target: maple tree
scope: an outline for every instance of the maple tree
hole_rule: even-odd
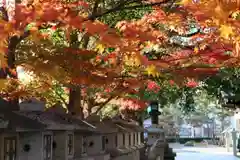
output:
[[[229,66],[238,66],[238,39],[239,39],[237,34],[234,33],[239,33],[237,25],[239,23],[237,17],[239,11],[236,11],[237,5],[233,5],[229,8],[222,5],[221,6],[224,11],[224,7],[228,9],[228,13],[225,12],[223,17],[218,17],[217,13],[212,13],[212,8],[209,6],[215,6],[212,4],[217,4],[217,1],[182,1],[181,3],[185,7],[178,8],[180,12],[189,11],[184,13],[184,14],[193,18],[188,20],[188,25],[182,28],[178,26],[181,24],[186,25],[186,21],[181,16],[172,14],[172,17],[168,15],[167,18],[163,16],[159,16],[158,14],[166,15],[165,13],[154,10],[151,14],[155,13],[154,14],[154,18],[149,16],[139,23],[133,22],[128,27],[140,25],[139,26],[140,29],[141,23],[147,24],[144,22],[148,21],[155,25],[161,21],[167,25],[167,28],[173,30],[179,34],[176,36],[172,36],[169,40],[176,44],[180,44],[182,46],[187,46],[191,48],[189,49],[179,50],[172,55],[172,59],[170,56],[170,61],[172,60],[173,64],[177,63],[179,65],[183,65],[184,69],[185,70],[174,68],[174,73],[182,74],[183,78],[186,77],[201,77],[203,73],[203,75],[212,74],[217,72],[219,68]],[[197,83],[190,79],[187,83],[187,87],[196,87]],[[189,32],[190,21],[195,17],[194,21],[200,26],[194,26]],[[226,21],[222,19],[228,15],[231,15],[230,20]],[[151,66],[150,71],[152,72],[157,69],[156,65],[155,66]],[[168,19],[173,19],[174,17],[177,23],[173,23]],[[155,61],[155,64],[160,63],[162,66],[161,61]],[[159,58],[157,54],[157,57],[155,52],[155,59]],[[226,1],[225,4],[232,2]],[[206,11],[208,14],[204,15]],[[160,56],[161,60],[164,59]],[[192,29],[195,32],[191,32]],[[211,66],[215,66],[212,69]],[[165,62],[170,62],[168,61],[162,61]],[[176,76],[179,78],[179,75]]]
[[[165,80],[171,79],[180,86],[184,84],[187,76],[188,79],[187,86],[192,87],[198,85],[191,78],[198,78],[204,75],[216,73],[221,66],[231,65],[237,60],[234,48],[232,44],[237,37],[232,40],[226,40],[235,33],[228,25],[220,25],[214,24],[219,29],[219,33],[211,31],[212,23],[201,20],[198,12],[205,13],[204,4],[184,3],[179,5],[174,1],[167,1],[160,0],[150,1],[116,1],[102,1],[98,0],[92,1],[76,1],[69,2],[53,0],[47,1],[44,0],[40,2],[36,1],[32,2],[17,4],[14,10],[16,14],[11,14],[9,19],[3,18],[0,24],[2,29],[0,33],[2,37],[0,41],[1,55],[2,78],[6,78],[10,74],[12,78],[16,78],[15,69],[16,65],[20,65],[24,66],[26,70],[32,71],[40,77],[44,77],[49,83],[50,88],[54,80],[70,88],[69,92],[70,96],[68,104],[69,109],[76,113],[80,112],[81,89],[87,86],[95,88],[101,86],[102,90],[116,86],[116,90],[112,91],[114,95],[108,93],[109,99],[118,95],[128,95],[126,93],[132,92],[137,88],[143,87],[145,82],[151,79],[159,78]],[[142,18],[133,20],[130,18],[124,21],[114,20],[115,28],[111,25],[104,24],[102,17],[121,10],[130,10],[143,7],[151,7],[153,11],[145,13]],[[126,102],[133,102],[137,101],[127,97]],[[201,28],[196,31],[189,30],[192,23],[194,29]],[[195,6],[200,7],[199,12],[194,11]],[[235,54],[225,54],[230,52]],[[175,8],[174,12],[171,8]]]
[[[83,67],[85,71],[78,76],[79,77],[70,78],[71,83],[89,84],[97,82],[98,85],[104,82],[108,82],[110,78],[110,71],[104,71],[108,73],[109,79],[106,79],[102,76],[97,76],[97,64],[87,63],[86,60],[89,60],[88,56],[95,53],[87,50],[86,45],[89,41],[90,35],[94,35],[98,31],[103,31],[102,35],[106,30],[106,26],[98,21],[92,23],[88,22],[93,20],[101,15],[95,15],[95,8],[89,17],[86,17],[75,15],[72,10],[69,11],[69,15],[63,15],[61,11],[68,8],[71,9],[80,6],[83,12],[87,6],[88,7],[87,3],[81,2],[80,4],[76,4],[53,1],[51,2],[43,2],[40,4],[45,4],[46,8],[39,8],[40,3],[32,3],[29,7],[25,5],[17,5],[16,9],[17,15],[16,14],[14,23],[5,21],[2,22],[2,26],[8,26],[8,30],[4,30],[4,34],[7,39],[9,35],[15,34],[19,34],[10,39],[11,40],[15,38],[18,42],[15,42],[15,46],[8,45],[8,60],[11,59],[9,52],[9,48],[15,51],[17,43],[18,43],[27,36],[30,37],[25,42],[25,44],[21,45],[19,51],[22,57],[20,57],[20,65],[24,65],[25,68],[36,71],[34,73],[50,73],[51,77],[55,78],[63,83],[69,81],[69,79],[64,79],[63,81],[64,76],[69,76],[69,74],[73,77],[73,72],[78,72],[75,67]],[[59,27],[64,32],[66,36],[70,34],[73,42],[66,40],[67,43],[75,43],[75,44],[71,44],[67,51],[67,46],[53,46],[46,38],[49,32],[40,32],[39,28],[44,29],[49,27],[42,27],[42,24],[47,25],[55,20],[60,21],[62,20],[61,16],[66,16],[73,19],[69,19],[67,23],[65,19],[62,27],[55,26],[51,27],[52,31]],[[81,17],[84,23],[90,30],[86,29],[88,33],[84,33],[83,41],[83,48],[86,50],[78,50],[78,46],[74,51],[73,46],[76,45],[76,34],[73,34],[68,30],[74,27],[82,31],[81,24],[77,24],[77,22],[81,22]],[[13,71],[14,69],[15,62],[8,62],[8,66],[2,57],[2,67],[7,67],[8,71]],[[75,91],[71,88],[70,92],[76,96],[71,100],[77,101],[78,97],[80,96],[78,87]],[[60,10],[48,8],[48,4],[52,6],[59,5]],[[77,55],[66,56],[62,51],[66,51]],[[28,49],[31,48],[33,52],[25,52],[22,55],[24,47]],[[31,11],[32,6],[34,8],[38,7],[39,11]],[[29,29],[25,32],[25,27],[31,22]],[[69,23],[73,23],[71,27],[63,27]],[[104,49],[101,44],[100,46],[100,54]],[[3,42],[1,47],[3,52],[5,47]],[[107,55],[105,59],[115,58]],[[91,69],[94,75],[89,76]],[[16,37],[20,34],[24,34],[20,38]],[[8,76],[5,71],[3,77]],[[99,1],[94,4],[98,6]],[[106,38],[107,38],[107,34],[102,36]],[[105,69],[99,67],[100,71]],[[113,38],[117,35],[113,33]],[[116,69],[111,66],[111,70]],[[84,73],[87,69],[89,73]],[[85,62],[80,61],[84,58]],[[70,101],[69,103],[70,107],[72,105]],[[100,61],[96,58],[96,62]],[[51,60],[51,63],[46,62]],[[62,70],[67,70],[67,73]],[[59,76],[59,71],[62,74]],[[84,13],[78,12],[82,15]],[[27,19],[27,22],[23,21]],[[49,55],[43,55],[44,53]],[[58,56],[57,59],[54,57]],[[36,17],[40,16],[40,18]],[[11,57],[15,57],[15,55]],[[52,79],[48,77],[48,79]]]

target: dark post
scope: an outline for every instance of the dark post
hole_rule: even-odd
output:
[[[157,101],[153,101],[151,102],[150,103],[151,110],[149,114],[150,114],[151,118],[152,124],[158,124],[158,116],[162,114],[158,111],[158,102]]]

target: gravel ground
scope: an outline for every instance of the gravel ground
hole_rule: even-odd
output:
[[[210,145],[206,147],[184,147],[183,145],[175,144],[170,144],[170,148],[171,146],[177,154],[176,160],[240,160],[240,158],[234,157],[232,154],[232,152],[227,152],[225,148]]]

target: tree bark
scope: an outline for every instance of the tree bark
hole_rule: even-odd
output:
[[[83,119],[84,118],[83,107],[81,104],[82,97],[81,94],[81,86],[76,86],[69,88],[70,92],[69,93],[69,99],[68,110],[72,115],[76,115],[80,117],[79,118]],[[83,38],[82,47],[86,49],[88,45],[89,39],[89,35],[85,34]],[[79,46],[79,43],[78,43],[76,38],[77,37],[73,38],[71,43],[71,47],[76,48],[80,47]]]
[[[69,96],[68,111],[73,115],[77,115],[81,118],[83,118],[83,113],[81,105],[81,89],[78,87],[74,88],[70,88]]]

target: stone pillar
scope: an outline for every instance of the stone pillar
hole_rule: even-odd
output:
[[[224,135],[225,139],[225,145],[228,153],[230,150],[229,137],[228,133],[225,133],[225,137]]]
[[[202,135],[201,133],[202,137],[205,137],[204,132],[204,126],[202,126]]]
[[[236,156],[237,156],[237,143],[236,145],[237,137],[237,133],[233,127],[233,131],[231,132],[232,134],[233,148],[233,155]]]
[[[194,136],[194,127],[191,127],[191,138],[195,137]]]

